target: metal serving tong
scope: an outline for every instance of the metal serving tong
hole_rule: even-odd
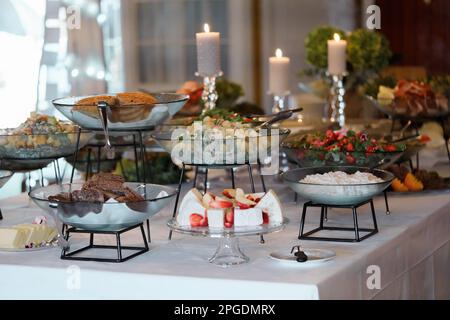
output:
[[[243,116],[248,118],[269,117],[275,117],[281,114],[290,112],[295,113],[301,112],[304,109],[301,107],[298,108],[285,110],[279,112],[266,115],[250,114],[244,114]]]
[[[281,111],[280,112],[273,114],[267,116],[272,118],[268,120],[259,125],[257,128],[261,129],[262,128],[267,128],[274,124],[275,123],[288,119],[295,113],[293,112],[299,112],[304,109],[302,108],[298,108],[296,109]]]
[[[105,145],[106,155],[108,159],[113,159],[115,155],[115,152],[110,140],[108,128],[108,119],[107,115],[109,107],[109,106],[106,102],[102,101],[99,101],[97,105],[102,125],[105,137],[105,141],[106,141]]]

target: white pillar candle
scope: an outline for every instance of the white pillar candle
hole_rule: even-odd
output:
[[[290,59],[287,57],[283,57],[281,49],[277,49],[275,53],[275,57],[269,57],[269,92],[275,95],[283,95],[289,92],[289,85],[290,81],[289,77],[290,71],[289,67],[290,65]]]
[[[210,32],[208,24],[204,24],[204,32],[196,33],[197,57],[197,62],[198,66],[197,71],[202,76],[210,76],[217,75],[221,71],[220,56],[220,32]]]
[[[329,74],[334,75],[340,75],[346,72],[346,53],[347,41],[341,40],[339,34],[335,33],[333,40],[328,40],[328,70]]]

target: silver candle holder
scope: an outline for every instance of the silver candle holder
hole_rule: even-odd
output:
[[[345,89],[343,81],[347,73],[344,73],[336,75],[327,74],[331,77],[332,85],[330,89],[329,100],[329,105],[331,110],[331,114],[329,120],[333,123],[338,123],[342,129],[345,125],[346,119],[345,114],[345,110],[346,104],[344,99],[345,95]]]
[[[203,112],[203,113],[207,111],[213,110],[216,106],[216,102],[218,98],[218,94],[216,88],[216,78],[222,76],[223,72],[221,70],[220,72],[214,75],[207,75],[201,74],[197,72],[195,76],[203,77],[203,87],[202,100],[204,105]]]
[[[277,94],[269,92],[267,93],[273,96],[273,100],[272,113],[277,113],[282,111],[286,111],[288,108],[287,101],[286,101],[291,92],[287,91],[281,94],[277,93]],[[279,168],[281,172],[285,172],[289,170],[289,164],[287,156],[285,152],[282,151],[278,153],[280,154]]]
[[[279,93],[274,93],[268,92],[268,94],[273,96],[273,102],[272,109],[272,113],[278,113],[278,112],[287,110],[287,102],[286,100],[290,93],[289,91],[288,91],[281,94]]]

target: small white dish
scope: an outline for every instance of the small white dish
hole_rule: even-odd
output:
[[[296,258],[293,254],[288,251],[279,251],[270,253],[270,258],[280,261],[284,262],[288,262],[292,264],[305,265],[310,265],[322,263],[331,260],[335,258],[336,254],[334,251],[323,249],[306,248],[302,248],[302,251],[304,251],[308,258],[308,260],[304,262],[297,262]]]

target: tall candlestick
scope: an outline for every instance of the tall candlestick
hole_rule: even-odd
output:
[[[198,66],[197,70],[199,75],[204,76],[215,76],[221,72],[220,55],[220,32],[210,32],[209,25],[204,23],[204,32],[196,33],[197,55],[197,60]]]
[[[289,90],[289,73],[290,59],[287,57],[283,57],[282,51],[278,48],[275,53],[275,57],[269,57],[269,92],[275,95],[284,95],[288,94]]]
[[[328,40],[328,73],[331,75],[343,75],[346,71],[346,53],[347,41],[341,40],[339,34],[335,33],[333,40]]]

